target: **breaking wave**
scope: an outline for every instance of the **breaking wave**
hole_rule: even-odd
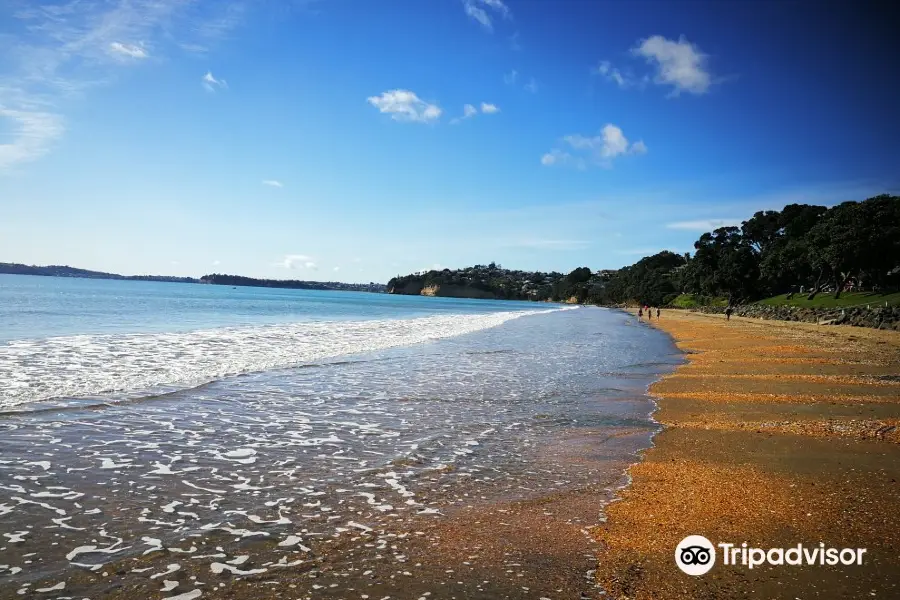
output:
[[[190,332],[147,334],[84,335],[12,341],[0,347],[0,410],[6,411],[34,403],[58,399],[104,396],[111,394],[142,394],[197,386],[223,377],[301,365],[310,361],[412,345],[487,329],[521,317],[556,312],[566,308],[480,314],[446,315],[405,319],[303,323],[203,330]]]

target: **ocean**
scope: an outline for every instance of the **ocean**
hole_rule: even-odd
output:
[[[601,489],[595,517],[626,481],[624,471],[656,431],[647,385],[682,360],[668,337],[618,310],[549,304],[165,283],[0,275],[0,583],[0,597],[127,597],[147,593],[169,598],[262,597],[261,592],[235,592],[247,583],[269,591],[284,583],[296,597],[360,597],[360,589],[392,590],[394,571],[434,528],[466,506],[495,506],[590,488]],[[415,579],[420,590],[438,586],[436,570]],[[496,591],[484,597],[513,597]]]

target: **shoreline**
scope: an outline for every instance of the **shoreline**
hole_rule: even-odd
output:
[[[650,324],[668,333],[687,360],[648,388],[657,408],[651,417],[662,427],[628,473],[631,483],[603,508],[608,522],[590,531],[601,547],[597,580],[610,598],[759,597],[894,597],[900,590],[900,537],[893,521],[900,512],[900,431],[900,333],[838,326],[826,329],[810,324],[724,317],[668,310]],[[674,563],[674,548],[681,539],[692,534],[704,535],[715,544],[723,542],[770,548],[825,542],[829,547],[868,547],[867,561],[859,567],[764,566],[753,570],[720,564],[702,578],[684,575]]]

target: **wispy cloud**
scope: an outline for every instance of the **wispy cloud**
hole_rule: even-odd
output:
[[[743,219],[733,218],[717,218],[713,219],[705,219],[686,221],[679,221],[666,224],[666,228],[670,229],[696,231],[703,232],[708,232],[721,227],[740,225]]]
[[[282,183],[280,181],[276,180],[267,179],[262,181],[262,185],[278,188],[282,188],[284,187]]]
[[[202,78],[202,83],[205,89],[210,92],[215,92],[219,89],[227,89],[228,85],[224,79],[218,79],[214,77],[211,71],[208,71]]]
[[[503,243],[502,246],[506,247],[529,248],[533,249],[567,251],[587,249],[591,244],[591,242],[583,240],[549,239],[526,239]]]
[[[442,113],[441,108],[437,105],[422,100],[412,91],[400,89],[396,89],[384,92],[378,96],[367,97],[367,102],[378,109],[382,113],[389,114],[393,120],[409,122],[431,123],[439,119]]]
[[[0,105],[0,119],[11,119],[12,142],[0,144],[0,171],[18,163],[36,159],[46,153],[50,149],[53,142],[62,135],[64,128],[61,116],[55,114],[33,110],[18,110],[10,109]]]
[[[144,59],[150,57],[142,45],[128,44],[117,42],[112,42],[110,45],[110,50],[112,53],[135,59]]]
[[[293,269],[304,268],[312,270],[317,270],[318,268],[312,257],[306,255],[294,254],[288,254],[280,261],[277,264],[287,269]]]
[[[519,40],[519,32],[516,32],[508,38],[510,50],[517,52],[523,50],[523,48]]]
[[[613,250],[616,255],[630,256],[651,256],[662,251],[659,247],[641,247],[640,248],[622,249]]]
[[[0,76],[1,120],[12,120],[13,139],[0,147],[0,169],[40,157],[65,130],[65,105],[71,96],[81,96],[92,88],[112,82],[121,69],[151,62],[145,59],[164,55],[166,48],[179,50],[179,46],[199,43],[208,44],[239,23],[237,17],[212,29],[203,26],[244,3],[236,0],[204,5],[184,0],[109,0],[99,1],[69,0],[42,3],[29,1],[7,3],[4,32],[0,39],[0,53],[4,58]]]
[[[521,74],[515,69],[514,69],[509,72],[504,74],[503,79],[504,83],[507,85],[517,86]],[[530,93],[537,93],[538,89],[538,83],[534,77],[530,77],[527,82],[521,87],[526,91]]]
[[[618,68],[612,65],[611,61],[603,60],[598,65],[591,73],[602,77],[608,81],[615,83],[620,89],[639,88],[643,88],[649,81],[649,76],[645,76],[641,78],[637,78],[630,72],[624,72]]]
[[[452,124],[457,124],[466,119],[468,119],[478,114],[478,109],[474,105],[470,104],[465,104],[463,108],[463,112],[462,116],[454,118],[449,122]]]
[[[601,130],[600,135],[589,137],[578,134],[564,136],[562,140],[569,150],[554,149],[542,156],[541,163],[546,166],[570,164],[583,168],[590,164],[595,164],[609,168],[615,158],[625,155],[643,154],[647,152],[647,146],[642,140],[632,143],[625,136],[622,129],[612,124],[607,124]]]
[[[450,121],[451,124],[457,124],[463,120],[471,118],[479,114],[479,109],[475,106],[471,104],[465,104],[463,108],[463,115],[459,117],[455,118]],[[480,111],[484,114],[495,114],[501,111],[495,104],[482,102],[480,105]]]
[[[493,31],[493,19],[498,16],[502,18],[511,18],[511,14],[507,5],[501,0],[462,0],[465,13],[488,31]]]

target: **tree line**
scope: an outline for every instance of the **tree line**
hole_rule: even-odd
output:
[[[449,285],[480,290],[500,299],[563,301],[607,305],[635,302],[655,306],[665,306],[682,294],[692,294],[701,298],[723,298],[732,304],[783,294],[803,293],[811,299],[824,290],[838,297],[845,289],[872,290],[895,289],[900,281],[900,197],[884,194],[860,202],[852,201],[830,207],[792,203],[779,210],[759,211],[739,226],[721,227],[703,234],[694,244],[694,252],[682,254],[664,251],[617,270],[593,271],[587,267],[580,267],[567,274],[508,270],[494,263],[454,270],[435,270],[392,278],[387,287],[393,293],[418,294],[426,286]]]
[[[830,207],[792,203],[781,210],[759,211],[739,226],[721,227],[703,234],[694,244],[694,253],[682,256],[665,251],[619,270],[607,283],[598,300],[602,303],[619,303],[633,300],[648,304],[665,305],[681,293],[724,298],[731,304],[784,294],[802,293],[810,299],[826,290],[837,298],[847,289],[882,291],[896,288],[900,282],[900,197],[883,194],[860,202],[850,201]]]

